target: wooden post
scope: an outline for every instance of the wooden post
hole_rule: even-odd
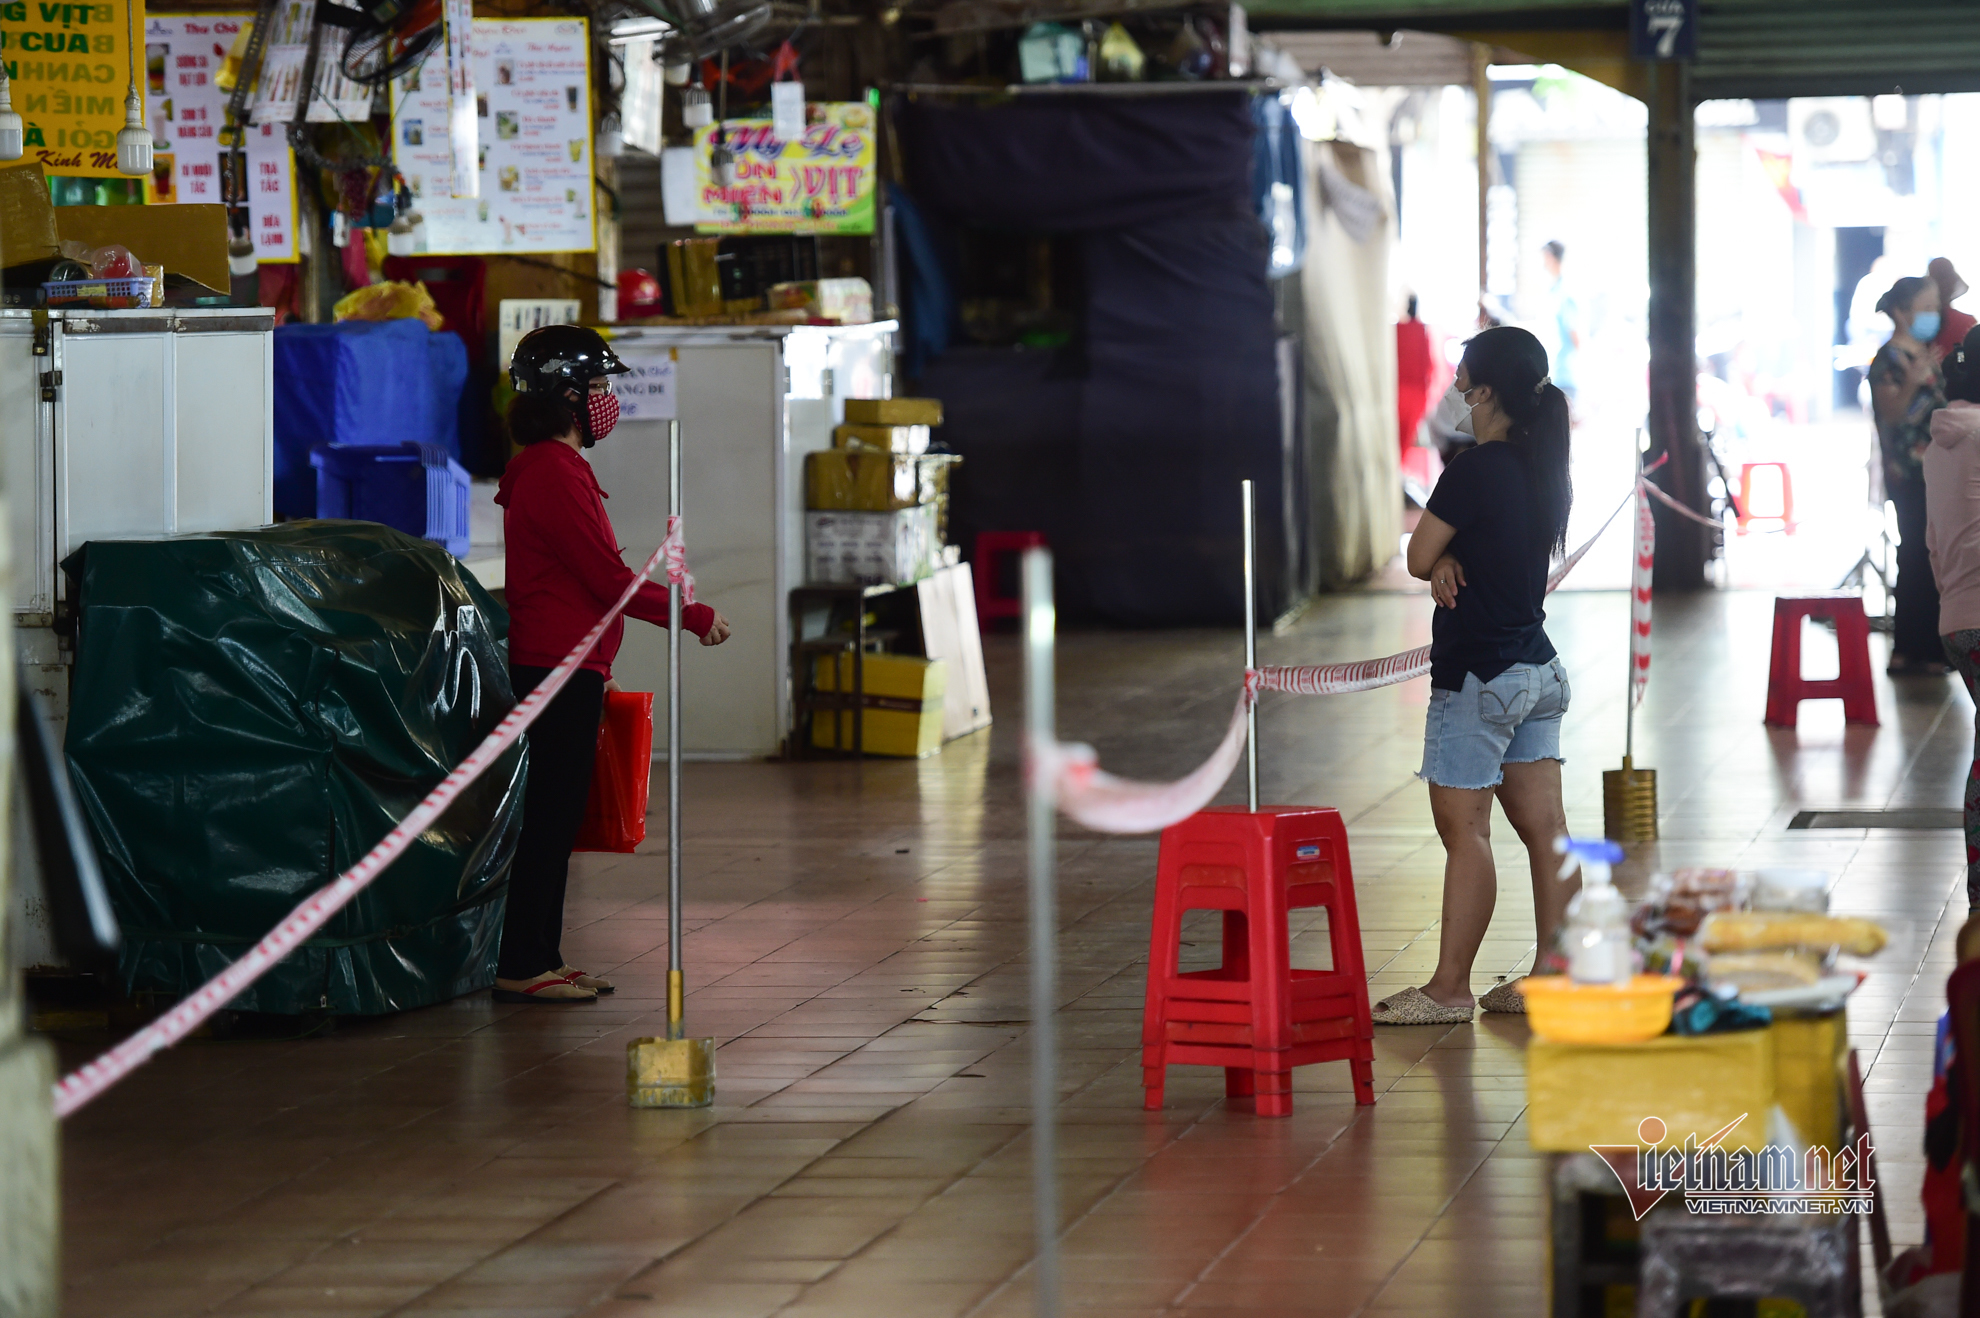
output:
[[[1476,107],[1477,234],[1477,285],[1481,306],[1488,288],[1488,240],[1489,232],[1488,203],[1491,175],[1490,163],[1491,157],[1490,128],[1492,93],[1489,74],[1491,47],[1475,42],[1471,45],[1473,84]]]
[[[1649,408],[1652,454],[1669,453],[1669,460],[1652,478],[1680,502],[1702,513],[1707,511],[1705,454],[1697,423],[1695,297],[1696,254],[1695,145],[1688,65],[1676,61],[1651,63],[1645,73],[1650,92],[1648,140]],[[1712,532],[1653,503],[1657,529],[1657,550],[1653,584],[1658,589],[1696,589],[1703,585]]]

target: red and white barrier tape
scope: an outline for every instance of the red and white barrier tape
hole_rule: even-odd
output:
[[[1249,685],[1238,701],[1223,740],[1205,763],[1183,778],[1169,783],[1151,783],[1119,778],[1099,768],[1094,748],[1083,744],[1054,743],[1040,756],[1034,756],[1028,771],[1055,774],[1058,807],[1066,816],[1095,831],[1124,834],[1157,831],[1200,811],[1221,789],[1241,757],[1246,739],[1246,715],[1252,695]]]
[[[260,942],[161,1017],[114,1048],[61,1079],[54,1088],[54,1111],[58,1118],[72,1114],[162,1050],[178,1042],[284,958],[369,885],[520,737],[562,688],[663,558],[667,559],[669,580],[685,590],[692,590],[692,578],[687,574],[679,519],[670,519],[669,535],[614,604],[578,644],[427,797],[358,862],[325,887],[304,900]]]
[[[684,523],[681,517],[671,515],[668,519],[668,530],[658,552],[666,558],[668,583],[680,590],[683,608],[696,602],[695,578],[687,569],[684,542]]]
[[[1682,503],[1653,483],[1645,479],[1640,482],[1650,495],[1676,513],[1698,524],[1717,530],[1723,530],[1723,523],[1719,520],[1699,513]]]
[[[1157,832],[1200,811],[1216,796],[1237,764],[1246,740],[1246,712],[1260,690],[1275,690],[1295,694],[1343,694],[1399,683],[1428,673],[1431,653],[1427,646],[1380,659],[1322,666],[1266,667],[1249,672],[1223,741],[1203,764],[1182,779],[1164,784],[1122,779],[1100,769],[1092,747],[1058,742],[1042,751],[1028,750],[1027,771],[1055,774],[1058,806],[1070,819],[1096,831],[1115,833]],[[1647,507],[1633,489],[1593,534],[1551,573],[1546,588],[1551,594],[1631,502]]]
[[[1430,671],[1430,647],[1425,646],[1405,652],[1373,660],[1317,666],[1266,667],[1256,670],[1256,688],[1305,695],[1342,694],[1363,691],[1411,680]],[[1551,594],[1607,530],[1624,507],[1630,503],[1633,495],[1625,498],[1591,537],[1559,564],[1550,575],[1545,589]]]
[[[1651,660],[1651,627],[1652,583],[1655,549],[1655,521],[1645,492],[1657,488],[1648,481],[1639,479],[1634,499],[1636,507],[1636,539],[1632,562],[1631,605],[1631,708],[1640,705],[1646,689]]]

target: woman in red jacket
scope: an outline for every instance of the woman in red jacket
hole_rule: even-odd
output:
[[[510,436],[523,450],[507,465],[495,501],[505,509],[506,593],[510,617],[510,674],[519,701],[535,688],[614,604],[635,575],[624,563],[603,503],[605,496],[581,451],[607,436],[618,421],[618,406],[605,377],[628,370],[594,330],[560,324],[535,330],[519,343],[510,369],[518,392],[508,411]],[[504,1002],[588,1003],[614,986],[565,964],[560,948],[568,864],[588,799],[605,689],[623,634],[623,619],[615,619],[569,682],[531,725],[522,830],[511,872],[494,998]],[[682,625],[709,646],[727,639],[730,624],[711,608],[697,602],[682,609]],[[624,613],[664,628],[670,612],[667,588],[649,582],[641,586]]]

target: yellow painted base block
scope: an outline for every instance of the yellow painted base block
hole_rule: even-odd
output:
[[[1639,1124],[1650,1115],[1663,1119],[1671,1143],[1694,1133],[1702,1141],[1744,1113],[1745,1118],[1724,1141],[1725,1148],[1756,1150],[1767,1144],[1768,1112],[1778,1103],[1804,1142],[1834,1148],[1840,1138],[1840,1064],[1846,1048],[1846,1016],[1839,1012],[1827,1016],[1783,1018],[1767,1029],[1701,1036],[1665,1036],[1635,1044],[1603,1045],[1562,1044],[1536,1038],[1528,1045],[1528,1121],[1533,1147],[1548,1152],[1584,1152],[1593,1144],[1636,1144]]]
[[[666,1039],[644,1038],[634,1040],[627,1045],[627,1089],[629,1103],[635,1107],[662,1108],[695,1108],[711,1106],[715,1091],[715,1041],[711,1038]]]

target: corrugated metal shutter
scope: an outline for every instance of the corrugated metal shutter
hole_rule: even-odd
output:
[[[1698,57],[1693,66],[1693,91],[1701,99],[1729,97],[1767,98],[1812,95],[1871,95],[1901,91],[1907,94],[1980,90],[1980,3],[1968,0],[1800,0],[1701,0]]]
[[[1375,33],[1296,31],[1272,33],[1273,43],[1297,60],[1303,69],[1314,74],[1323,67],[1335,75],[1359,86],[1413,86],[1468,85],[1472,79],[1471,44],[1437,33],[1395,32],[1393,44],[1385,44]]]
[[[1545,305],[1549,281],[1540,255],[1543,244],[1556,239],[1566,246],[1568,281],[1580,302],[1586,332],[1610,329],[1612,318],[1641,316],[1640,294],[1647,285],[1647,167],[1643,143],[1611,140],[1526,141],[1517,150],[1514,179],[1518,200],[1518,310],[1526,317]]]

